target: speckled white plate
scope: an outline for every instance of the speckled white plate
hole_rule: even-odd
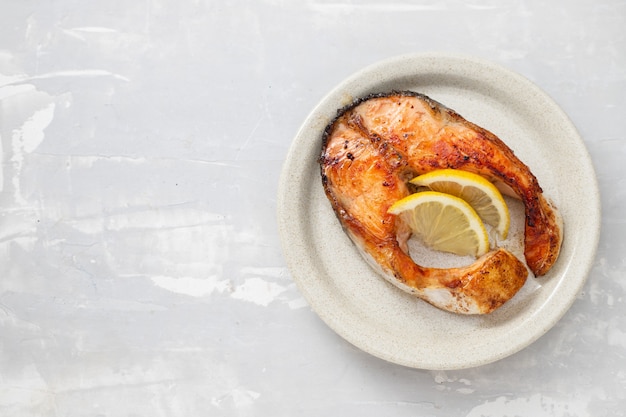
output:
[[[306,119],[294,140],[283,167],[277,203],[279,230],[287,263],[302,294],[321,318],[342,337],[363,350],[388,361],[407,366],[425,369],[456,369],[476,366],[496,361],[523,349],[548,331],[567,311],[583,286],[593,261],[599,236],[600,218],[599,194],[593,167],[583,142],[567,116],[546,94],[528,80],[502,67],[477,59],[437,54],[421,54],[396,57],[367,67],[344,81],[327,95]],[[547,275],[538,279],[539,286],[521,299],[508,303],[488,316],[463,316],[441,311],[389,284],[367,265],[340,226],[323,191],[317,159],[320,153],[322,132],[337,110],[357,97],[394,89],[421,92],[455,110],[467,119],[490,130],[504,140],[531,169],[538,179],[546,195],[556,203],[564,219],[565,235],[560,258]]]

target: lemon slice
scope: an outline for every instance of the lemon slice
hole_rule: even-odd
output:
[[[468,255],[480,256],[486,253],[489,248],[488,234],[482,221],[473,208],[463,199],[444,193],[432,191],[426,191],[410,195],[396,202],[389,208],[388,212],[400,216],[409,226],[414,233],[422,238],[425,244],[433,249],[448,252],[463,256]]]
[[[491,182],[479,175],[465,171],[453,169],[442,169],[433,171],[419,176],[409,181],[413,184],[427,187],[432,190],[453,195],[462,199],[469,203],[483,221],[493,227],[504,240],[507,236],[510,223],[510,216],[508,208],[500,192]]]

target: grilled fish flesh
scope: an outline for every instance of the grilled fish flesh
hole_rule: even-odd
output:
[[[452,110],[422,94],[405,91],[369,95],[338,111],[337,117],[325,128],[320,163],[322,180],[325,192],[342,226],[368,262],[393,284],[444,310],[466,314],[480,314],[492,312],[514,296],[525,283],[528,273],[527,266],[536,275],[546,274],[558,257],[562,239],[562,223],[556,208],[545,198],[536,178],[525,164],[517,158],[509,147],[492,133],[468,121]],[[505,249],[497,248],[479,258],[470,265],[456,268],[435,268],[420,266],[410,257],[407,243],[411,233],[407,225],[387,211],[394,202],[410,194],[407,182],[417,175],[443,168],[466,170],[483,176],[503,190],[520,198],[525,208],[525,235],[524,248],[526,265]]]

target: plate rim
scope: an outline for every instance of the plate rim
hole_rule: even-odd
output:
[[[590,155],[580,134],[566,113],[548,94],[527,78],[499,64],[478,57],[437,52],[404,54],[377,61],[351,74],[333,88],[315,105],[299,128],[290,146],[283,164],[279,180],[276,213],[281,246],[289,270],[299,290],[312,309],[328,326],[340,336],[360,349],[386,361],[418,369],[445,370],[468,368],[492,363],[518,352],[533,343],[551,329],[571,307],[587,280],[595,258],[600,236],[601,209],[597,178]],[[569,131],[567,135],[573,139],[579,153],[590,168],[589,181],[592,185],[589,197],[591,217],[588,222],[592,226],[592,235],[586,235],[589,250],[577,281],[567,286],[567,297],[553,305],[549,319],[532,334],[526,337],[523,342],[511,345],[488,357],[446,363],[398,358],[388,352],[361,341],[358,335],[350,334],[342,327],[342,318],[320,308],[318,297],[305,282],[303,275],[315,270],[310,259],[306,259],[307,245],[301,241],[306,236],[293,236],[302,219],[298,209],[301,202],[292,197],[305,192],[294,187],[302,182],[304,175],[308,170],[301,169],[298,176],[298,167],[302,168],[302,155],[299,140],[309,130],[318,128],[320,140],[323,129],[334,115],[324,110],[330,101],[336,102],[337,98],[345,95],[346,104],[356,97],[345,93],[367,78],[365,85],[374,86],[385,81],[384,71],[391,67],[402,68],[418,61],[428,63],[433,68],[447,68],[447,74],[456,74],[461,64],[479,67],[509,78],[519,88],[523,88],[550,106],[550,111],[559,115],[561,122],[567,124]],[[544,305],[554,298],[553,290]],[[562,287],[562,282],[557,282],[555,289]],[[321,152],[321,141],[318,148]]]

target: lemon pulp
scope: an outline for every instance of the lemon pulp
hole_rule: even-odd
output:
[[[433,249],[452,253],[463,256],[467,255],[480,256],[486,253],[489,248],[488,234],[483,223],[477,213],[467,202],[460,198],[449,194],[433,191],[426,191],[410,195],[396,202],[389,208],[388,212],[401,217],[409,226],[414,233],[422,238],[425,244]]]
[[[469,203],[483,221],[493,227],[504,240],[507,236],[510,223],[510,216],[508,208],[500,192],[491,182],[479,175],[467,171],[452,169],[443,169],[432,171],[414,178],[410,182],[415,185],[427,187],[431,190],[448,194],[458,197]]]

